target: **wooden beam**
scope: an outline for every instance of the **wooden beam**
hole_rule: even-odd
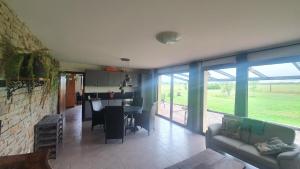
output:
[[[300,64],[296,62],[293,62],[293,64],[300,72]]]
[[[182,76],[183,76],[187,78],[189,78],[189,75],[187,75],[182,73],[180,74],[176,74]]]
[[[260,72],[256,70],[252,67],[249,67],[249,71],[256,75],[260,77],[267,77],[267,76]]]
[[[235,79],[235,76],[232,75],[228,73],[221,70],[212,70],[227,77],[230,79]]]
[[[185,79],[176,75],[174,75],[175,80],[176,79],[179,79],[184,81],[188,81],[188,79]]]
[[[275,77],[256,77],[248,78],[248,81],[253,81],[268,80],[300,80],[300,76],[279,76]],[[231,79],[221,79],[211,78],[210,76],[209,81],[222,82],[222,81],[226,82],[229,81],[235,81]]]

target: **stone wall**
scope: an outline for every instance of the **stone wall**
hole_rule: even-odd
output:
[[[47,114],[51,114],[56,112],[57,104],[57,93],[55,92],[50,94],[50,96],[45,97],[43,90],[43,87],[36,87],[32,94],[28,94],[27,89],[23,88],[16,91],[11,99],[7,100],[7,95],[6,88],[0,88],[0,119],[2,123],[0,138],[0,156],[32,152],[33,151],[34,135],[34,126],[41,118]],[[5,4],[3,0],[0,0],[0,35],[5,35],[10,37],[14,45],[20,48],[25,48],[28,50],[34,50],[44,48],[40,41],[33,35],[25,24],[19,20],[19,19],[9,7]],[[3,79],[3,70],[0,69],[0,79]],[[41,101],[43,97],[47,98],[43,104]],[[0,63],[3,55],[0,52]]]

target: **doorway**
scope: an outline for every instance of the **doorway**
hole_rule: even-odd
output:
[[[85,73],[79,72],[61,72],[60,75],[59,95],[59,112],[62,113],[67,109],[70,108],[77,106],[82,106],[82,101],[84,90],[84,83]]]

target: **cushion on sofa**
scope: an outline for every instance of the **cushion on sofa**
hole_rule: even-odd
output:
[[[213,139],[211,140],[212,144],[216,145],[216,146],[226,150],[234,152],[238,150],[240,146],[244,144],[243,142],[232,138],[230,138],[226,136],[221,135],[217,135],[211,138]]]
[[[222,120],[222,125],[220,130],[220,134],[228,137],[236,139],[240,139],[240,135],[241,123],[240,119],[234,118],[235,117],[225,116]]]
[[[249,137],[249,141],[246,143],[253,145],[256,143],[265,141],[265,122],[257,120],[247,118],[243,118],[243,120],[242,124],[243,128],[249,128],[250,133]]]
[[[241,120],[242,125],[241,123],[240,138],[240,140],[243,141],[243,142],[248,144],[249,142],[251,132],[251,128],[250,127],[243,124],[243,122],[245,118],[242,117]]]
[[[255,146],[260,153],[260,154],[265,155],[276,155],[283,152],[295,150],[293,146],[290,146],[284,143],[283,141],[276,137],[274,137],[264,142],[258,143],[255,144]]]
[[[266,123],[265,126],[265,136],[266,140],[275,137],[277,137],[285,143],[289,145],[292,145],[294,143],[295,137],[295,130],[292,129],[287,127],[274,124],[270,123]]]
[[[265,155],[261,155],[255,147],[251,145],[246,144],[239,146],[239,154],[244,158],[250,160],[251,163],[255,163],[261,166],[267,166],[268,168],[277,169],[278,169],[278,164],[276,159],[275,156]]]

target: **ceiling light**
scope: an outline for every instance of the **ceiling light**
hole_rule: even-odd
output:
[[[162,32],[158,32],[160,33],[156,34],[156,39],[160,42],[164,44],[174,44],[180,40],[181,38],[181,37],[177,32],[171,31],[164,31]]]

